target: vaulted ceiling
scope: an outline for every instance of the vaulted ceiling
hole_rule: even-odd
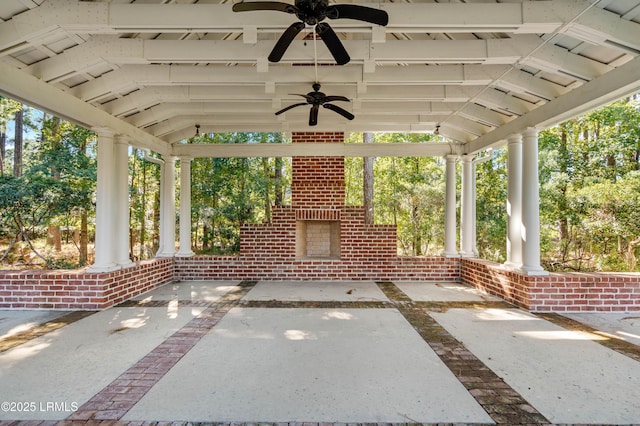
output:
[[[241,131],[364,131],[430,132],[438,128],[440,134],[461,144],[462,151],[471,153],[502,143],[509,135],[531,126],[545,127],[640,90],[640,0],[460,1],[403,0],[370,2],[347,0],[336,3],[356,3],[387,11],[390,23],[385,27],[347,19],[327,20],[342,41],[352,60],[338,67],[322,41],[314,43],[311,26],[302,31],[277,64],[266,59],[279,36],[296,19],[294,15],[269,11],[233,13],[232,1],[200,0],[1,0],[0,5],[0,92],[89,127],[104,126],[131,137],[133,143],[167,155],[175,144],[194,135],[196,123],[202,132]],[[326,94],[347,96],[352,102],[339,104],[357,116],[351,122],[330,111],[321,109],[318,126],[308,126],[308,107],[299,107],[277,116],[273,113],[302,99],[294,93],[307,93],[316,79]]]

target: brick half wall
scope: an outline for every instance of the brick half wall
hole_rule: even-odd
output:
[[[378,261],[365,259],[345,261],[337,260],[308,260],[280,259],[246,256],[196,256],[175,259],[175,279],[180,280],[286,280],[303,281],[316,280],[320,281],[345,280],[406,281],[426,281],[435,282],[458,281],[460,276],[460,262],[458,258],[435,257],[396,257]]]
[[[640,311],[640,273],[554,273],[544,276],[529,276],[509,270],[502,265],[488,261],[475,259],[462,259],[461,278],[462,282],[496,295],[517,306],[533,312],[613,312]]]
[[[84,270],[62,271],[0,271],[0,308],[25,309],[78,310],[99,310],[115,305],[145,292],[174,279],[174,259],[166,258],[139,262],[136,266],[107,273],[89,273]]]

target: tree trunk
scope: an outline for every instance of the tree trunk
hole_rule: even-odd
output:
[[[209,248],[209,240],[210,232],[209,228],[205,222],[203,225],[202,246],[202,250],[206,252]]]
[[[365,224],[374,224],[374,208],[373,204],[374,190],[373,161],[374,161],[373,157],[363,157],[363,195],[364,217]],[[363,135],[363,141],[366,145],[368,143],[370,144],[374,142],[374,134],[366,131]]]
[[[88,213],[84,208],[81,213],[80,235],[79,248],[79,261],[80,265],[84,265],[89,262],[88,255],[88,246],[89,242],[88,229]]]
[[[61,231],[59,226],[48,225],[48,236],[49,242],[54,248],[55,252],[61,252],[62,250],[61,235]]]
[[[559,212],[559,223],[560,243],[560,247],[562,247],[569,244],[569,231],[568,218],[566,214],[568,211],[568,203],[566,195],[567,190],[567,186],[565,183],[560,189],[561,195],[560,199],[557,200]],[[559,148],[561,159],[560,164],[561,172],[568,174],[569,173],[568,160],[568,145],[566,129],[563,126],[561,136],[561,145]],[[567,250],[561,250],[563,253]]]
[[[147,177],[147,164],[145,160],[143,160],[142,165],[142,169],[141,200],[140,204],[142,212],[137,213],[140,221],[139,244],[139,260],[145,259],[146,230],[146,206]]]
[[[5,129],[0,129],[0,175],[4,175],[4,162],[6,150],[6,134],[4,130]]]
[[[14,147],[14,155],[13,174],[17,177],[22,175],[22,162],[23,140],[23,119],[24,117],[22,108],[15,112],[15,120],[14,124],[15,128]]]
[[[264,193],[264,205],[266,222],[271,223],[272,218],[271,209],[270,192],[271,188],[270,181],[270,171],[267,157],[263,157],[262,159],[264,179],[266,186]]]
[[[61,242],[61,231],[59,226],[55,225],[48,225],[48,234],[51,243],[54,247],[55,251],[60,252],[62,251]],[[52,135],[53,143],[58,144],[60,143],[57,140],[58,129],[61,121],[60,118],[53,117]],[[60,174],[55,165],[51,165],[52,173],[53,178],[57,180],[60,179]],[[44,125],[43,127],[41,137],[42,141],[45,142]],[[45,114],[43,118],[43,123],[47,120],[47,115]]]
[[[153,243],[153,251],[155,252],[159,249],[160,241],[159,242],[160,234],[160,191],[156,191],[153,204],[153,236],[154,234]]]
[[[275,161],[275,205],[280,207],[283,203],[283,192],[282,175],[283,163],[282,158],[276,156]]]

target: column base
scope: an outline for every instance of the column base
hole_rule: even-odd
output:
[[[504,269],[506,269],[512,271],[521,272],[522,270],[522,264],[518,263],[510,262],[504,262],[502,265]]]
[[[121,269],[121,265],[120,265],[113,263],[109,263],[111,264],[101,265],[92,265],[85,270],[89,273],[103,273],[112,272]]]
[[[472,252],[460,252],[459,255],[462,258],[473,258],[478,257]]]
[[[457,258],[461,257],[459,252],[446,252],[446,251],[442,254],[444,257],[453,258]]]
[[[123,269],[124,269],[136,266],[136,263],[131,261],[130,259],[126,259],[128,260],[118,261],[117,264]]]
[[[519,270],[523,275],[532,276],[545,276],[549,275],[549,272],[543,269],[539,266],[525,266],[523,265]]]
[[[175,257],[190,257],[195,256],[195,253],[193,251],[189,250],[190,251],[181,252],[183,251],[178,251],[175,255]]]
[[[162,258],[172,258],[176,256],[176,253],[174,252],[160,252],[156,253],[155,257]]]

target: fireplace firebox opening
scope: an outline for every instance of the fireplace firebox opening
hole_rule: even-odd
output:
[[[340,221],[302,220],[296,221],[296,257],[299,259],[340,259],[340,248],[341,238]]]

